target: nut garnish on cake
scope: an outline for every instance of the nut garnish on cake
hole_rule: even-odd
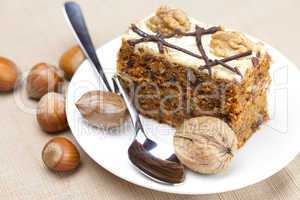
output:
[[[158,32],[163,35],[167,35],[171,34],[175,32],[175,30],[179,30],[183,32],[190,30],[190,28],[191,24],[187,15],[182,10],[176,9],[170,9],[169,7],[165,6],[161,6],[156,12],[156,14],[148,19],[146,23],[147,23],[147,25],[153,32],[158,33]]]
[[[131,25],[128,32],[123,35],[122,44],[118,57],[118,72],[127,78],[126,84],[129,90],[134,85],[133,93],[137,110],[142,114],[158,121],[175,127],[181,125],[185,119],[201,116],[213,116],[224,120],[236,133],[240,147],[253,134],[262,123],[268,119],[266,91],[270,82],[269,69],[271,60],[263,45],[252,40],[240,32],[234,32],[220,26],[211,26],[200,22],[188,16],[182,11],[161,6],[156,13],[137,23]]]
[[[234,55],[238,53],[240,53],[245,52],[249,50],[253,50],[253,43],[243,34],[238,32],[228,31],[219,31],[213,34],[212,33],[212,38],[210,44],[212,51],[216,56],[222,57],[226,57]]]

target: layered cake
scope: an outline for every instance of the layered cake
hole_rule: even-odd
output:
[[[118,56],[118,71],[134,100],[135,107],[143,115],[175,127],[179,126],[186,119],[199,116],[213,116],[224,120],[234,131],[238,139],[239,147],[258,129],[260,125],[268,119],[266,91],[270,83],[269,70],[271,59],[264,46],[248,37],[242,33],[219,26],[211,26],[200,22],[188,16],[182,11],[178,9],[172,9],[166,6],[161,6],[154,14],[130,26],[129,30],[122,36],[122,44]]]

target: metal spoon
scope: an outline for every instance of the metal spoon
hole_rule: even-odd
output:
[[[165,145],[159,145],[155,142],[149,139],[146,135],[138,114],[124,90],[118,78],[114,77],[113,82],[114,80],[115,89],[119,91],[122,95],[129,111],[136,135],[135,139],[128,150],[129,157],[132,163],[142,172],[149,177],[157,181],[169,184],[179,183],[183,181],[185,176],[183,165],[178,160],[173,151]],[[74,2],[66,2],[64,5],[64,9],[66,17],[76,37],[81,48],[92,65],[96,68],[108,90],[112,91],[108,81],[98,59],[96,52],[85,23],[84,18],[79,5]]]
[[[124,89],[117,74],[113,78],[114,83],[117,87],[124,100],[130,115],[132,123],[134,128],[135,134],[135,138],[128,150],[128,154],[129,158],[134,165],[140,169],[143,173],[156,181],[166,183],[172,184],[179,183],[183,182],[185,177],[184,168],[177,158],[173,150],[169,146],[157,143],[149,138],[146,134],[142,125],[139,115],[136,110],[127,94]]]
[[[95,48],[92,41],[88,30],[82,13],[80,7],[77,3],[73,2],[69,1],[71,2],[66,2],[64,5],[64,13],[67,20],[80,46],[85,55],[91,64],[92,64],[99,74],[106,87],[109,91],[113,91],[112,90],[107,79],[99,60],[95,50]]]

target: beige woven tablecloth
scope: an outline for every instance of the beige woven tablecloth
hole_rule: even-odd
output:
[[[73,174],[55,174],[48,171],[41,161],[41,150],[43,146],[52,136],[41,131],[36,122],[34,111],[36,103],[27,99],[24,93],[24,88],[20,88],[15,94],[0,94],[0,199],[122,199],[203,199],[214,200],[221,199],[225,200],[242,199],[250,200],[265,199],[282,199],[293,200],[300,199],[300,160],[299,156],[283,170],[264,181],[240,190],[226,193],[203,196],[186,196],[161,193],[142,188],[126,182],[112,175],[96,164],[81,150],[82,166]],[[108,0],[81,0],[81,4],[96,45],[99,46],[105,42],[117,36],[125,30],[130,22],[137,20],[151,12],[162,3],[169,4],[183,9],[200,20],[214,24],[225,24],[258,37],[272,44],[297,64],[300,65],[299,49],[300,21],[300,0],[274,0],[180,0],[175,1],[143,0],[120,0],[116,1]],[[13,59],[24,73],[37,63],[42,61],[57,65],[59,58],[64,51],[75,43],[73,37],[64,20],[61,7],[64,0],[0,0],[0,55]],[[74,140],[69,131],[61,134]]]

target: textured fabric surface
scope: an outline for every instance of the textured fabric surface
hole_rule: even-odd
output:
[[[0,107],[1,111],[0,124],[0,199],[114,199],[163,199],[232,200],[243,199],[247,200],[258,199],[284,199],[289,200],[300,199],[300,160],[299,156],[284,169],[278,173],[264,181],[240,190],[226,193],[202,196],[190,196],[176,195],[157,192],[142,188],[126,182],[112,175],[96,164],[81,150],[82,163],[78,171],[71,174],[56,174],[49,171],[45,168],[41,160],[41,150],[43,146],[52,136],[41,131],[36,123],[35,114],[36,102],[27,99],[22,86],[13,94],[0,94]],[[129,1],[91,0],[87,1],[81,0],[81,4],[96,45],[99,46],[122,33],[130,22],[137,20],[151,12],[162,3],[164,3],[183,8],[191,15],[202,21],[214,24],[224,24],[251,34],[272,44],[300,66],[300,59],[298,50],[300,30],[299,21],[300,15],[299,11],[300,1],[296,0],[277,1],[267,0],[251,0],[247,1],[235,0],[214,0],[206,1],[192,0],[178,1],[140,0]],[[14,60],[23,72],[24,78],[27,71],[35,64],[42,61],[57,65],[59,58],[64,51],[75,43],[73,37],[64,20],[61,8],[63,0],[1,0],[0,5],[0,55],[8,57]],[[74,141],[69,131],[61,134],[70,138]]]

